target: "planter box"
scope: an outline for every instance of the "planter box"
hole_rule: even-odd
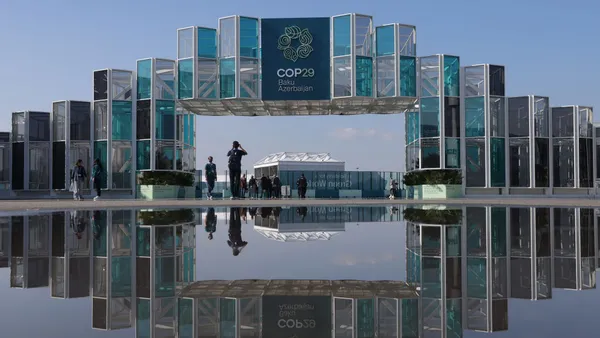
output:
[[[159,199],[172,199],[195,198],[195,187],[171,186],[167,185],[163,186],[155,185],[139,185],[137,191],[137,198],[142,199],[150,200]]]
[[[409,186],[408,188],[409,192],[408,197],[414,199],[419,199],[423,200],[432,199],[441,199],[458,198],[462,197],[462,185],[444,185],[440,184],[438,185],[431,185]]]

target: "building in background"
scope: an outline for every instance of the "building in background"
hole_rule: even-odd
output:
[[[51,127],[50,114],[46,112],[22,111],[12,113],[12,127],[11,140],[12,144],[11,179],[11,190],[18,192],[27,192],[32,191],[46,193],[50,192],[50,165],[52,161],[51,154],[51,137],[50,133]]]
[[[7,195],[10,193],[11,185],[11,145],[10,132],[0,132],[0,195]]]

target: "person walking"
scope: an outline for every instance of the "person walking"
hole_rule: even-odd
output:
[[[82,193],[83,186],[86,178],[87,178],[87,173],[83,165],[83,161],[80,159],[78,159],[72,171],[71,175],[72,189],[74,200],[83,200]]]
[[[246,197],[246,193],[248,190],[248,183],[247,179],[246,174],[243,174],[241,178],[241,197],[244,198]]]
[[[232,149],[228,151],[227,156],[229,158],[228,163],[230,181],[231,199],[236,199],[240,197],[240,189],[241,185],[240,178],[241,180],[242,157],[248,154],[238,141],[233,141]]]
[[[208,190],[207,194],[207,198],[212,201],[212,192],[214,188],[215,183],[217,179],[217,171],[216,166],[213,162],[213,158],[214,157],[210,156],[208,158],[208,162],[205,166],[205,177],[207,185]]]
[[[92,172],[92,185],[96,192],[96,196],[94,198],[95,201],[99,199],[100,199],[101,195],[102,182],[103,176],[103,167],[99,158],[96,158],[93,165]]]
[[[302,173],[300,177],[297,181],[297,185],[299,197],[303,200],[306,196],[307,186],[307,180],[303,173]]]

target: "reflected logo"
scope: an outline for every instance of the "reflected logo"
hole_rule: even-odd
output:
[[[313,37],[307,28],[302,29],[295,25],[293,26],[285,27],[284,32],[278,39],[278,49],[282,51],[285,59],[295,62],[299,59],[305,59],[309,57],[313,50],[311,44],[313,40]]]

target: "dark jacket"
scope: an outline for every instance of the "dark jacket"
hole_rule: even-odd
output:
[[[85,169],[85,167],[76,165],[73,169],[71,175],[71,179],[73,180],[77,179],[78,180],[85,180],[87,177],[87,173]]]

